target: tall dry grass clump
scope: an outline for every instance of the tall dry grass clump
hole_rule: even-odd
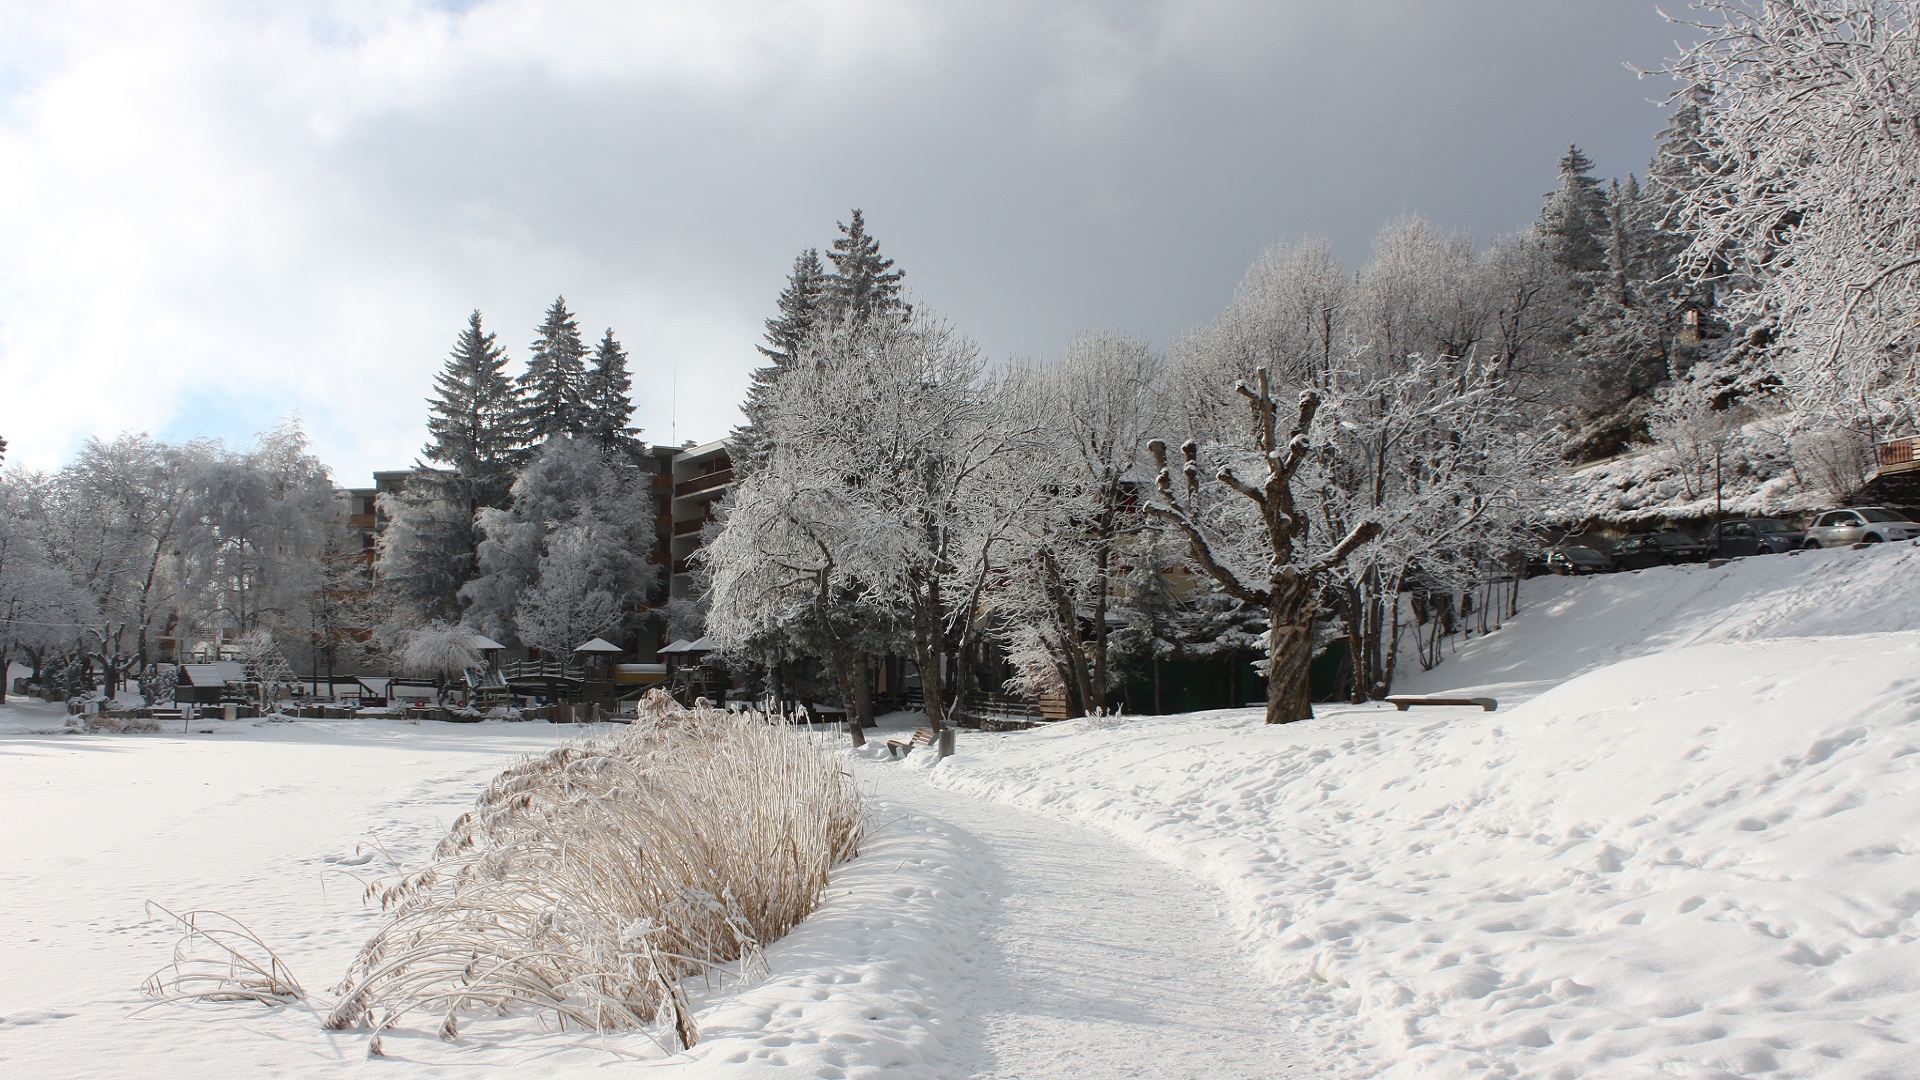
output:
[[[392,916],[350,965],[328,1028],[370,1027],[378,1034],[411,1017],[427,1017],[447,1039],[471,1016],[536,1010],[559,1025],[603,1032],[664,1029],[683,1048],[698,1038],[679,986],[684,978],[752,957],[814,910],[834,865],[854,855],[861,837],[862,806],[855,782],[826,745],[759,715],[680,709],[662,694],[647,701],[633,726],[566,745],[505,770],[450,830],[424,869],[369,891]]]

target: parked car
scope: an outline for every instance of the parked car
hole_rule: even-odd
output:
[[[1920,525],[1899,512],[1884,507],[1859,507],[1824,512],[1807,528],[1804,546],[1808,548],[1843,546],[1861,542],[1872,543],[1920,538]]]
[[[1704,542],[1709,555],[1733,557],[1783,552],[1801,547],[1806,539],[1805,531],[1796,529],[1782,521],[1770,518],[1749,518],[1725,521],[1716,525]]]
[[[1555,547],[1544,553],[1539,560],[1542,572],[1566,576],[1599,573],[1612,570],[1613,566],[1608,557],[1590,547],[1574,545]]]
[[[1673,530],[1628,537],[1616,544],[1611,554],[1612,565],[1617,569],[1640,569],[1653,566],[1698,561],[1706,557],[1705,547],[1684,534]]]

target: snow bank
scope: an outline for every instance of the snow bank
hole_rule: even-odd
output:
[[[981,879],[983,872],[965,837],[948,826],[879,802],[861,855],[836,869],[827,898],[813,915],[765,952],[769,978],[743,990],[735,986],[713,997],[697,1014],[704,1040],[682,1058],[692,1075],[716,1080],[768,1076],[783,1078],[937,1080],[958,1075],[958,1065],[973,1055],[962,1036],[960,994],[989,903]]]
[[[1558,677],[1577,676],[1510,711],[1330,709],[1312,723],[1268,728],[1250,711],[1128,721],[1079,721],[1038,732],[966,738],[959,755],[925,772],[934,783],[1079,818],[1111,831],[1223,890],[1257,958],[1281,987],[1301,1036],[1326,1048],[1331,1071],[1398,1077],[1776,1076],[1911,1076],[1920,1022],[1920,662],[1920,628],[1911,609],[1913,550],[1820,553],[1540,585],[1523,615],[1426,678],[1438,688],[1448,676],[1536,689]]]

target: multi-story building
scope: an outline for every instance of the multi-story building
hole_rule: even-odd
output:
[[[731,489],[734,475],[726,439],[680,449],[672,458],[671,539],[671,576],[667,595],[672,598],[687,598],[692,594],[694,578],[690,571],[689,559],[700,546],[702,530],[713,518],[719,504]]]
[[[695,580],[688,561],[701,542],[701,532],[732,485],[732,467],[725,439],[704,444],[650,448],[640,467],[651,472],[649,489],[655,501],[656,538],[651,558],[661,571],[654,600],[645,606],[647,611],[661,611],[670,599],[691,597]],[[379,505],[379,496],[403,492],[412,470],[392,470],[373,473],[374,486],[339,490],[338,496],[346,502],[346,525],[355,542],[361,547],[371,577],[379,536],[388,522]],[[635,640],[623,642],[641,662],[653,662],[665,642],[663,616],[645,621]]]

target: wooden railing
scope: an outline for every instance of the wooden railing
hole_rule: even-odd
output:
[[[584,680],[584,668],[565,664],[559,661],[524,661],[502,666],[503,673],[508,681],[529,681],[539,679],[561,679],[579,681]]]
[[[725,486],[733,481],[733,471],[728,468],[692,478],[675,486],[674,495],[677,498]]]
[[[1876,450],[1878,465],[1883,469],[1893,467],[1910,466],[1920,462],[1920,437],[1911,437],[1877,444]]]

